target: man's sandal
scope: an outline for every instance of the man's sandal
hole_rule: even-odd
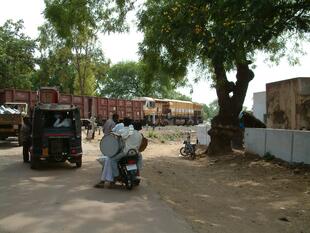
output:
[[[93,186],[96,188],[104,188],[105,182],[99,182],[99,183]]]

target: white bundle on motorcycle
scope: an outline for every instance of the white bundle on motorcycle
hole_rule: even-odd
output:
[[[133,151],[134,154],[136,154],[140,151],[139,150],[140,145],[141,147],[142,137],[143,139],[142,134],[137,131],[133,131],[131,135],[126,138],[125,142],[124,153],[126,153],[126,155],[129,151]]]

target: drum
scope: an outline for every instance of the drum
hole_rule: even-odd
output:
[[[103,155],[110,157],[112,157],[119,153],[123,148],[123,142],[121,137],[112,133],[111,133],[107,135],[106,135],[101,139],[100,144],[100,149]]]

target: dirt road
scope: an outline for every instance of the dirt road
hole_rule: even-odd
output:
[[[246,156],[241,152],[214,158],[203,157],[193,161],[180,158],[178,153],[181,145],[181,137],[179,142],[173,142],[164,140],[160,137],[152,140],[144,153],[144,168],[142,172],[143,180],[141,186],[131,191],[116,189],[94,189],[92,185],[98,181],[100,166],[95,160],[99,152],[98,147],[98,139],[91,142],[84,142],[84,163],[81,169],[77,169],[67,164],[48,165],[37,171],[30,170],[29,166],[21,162],[21,147],[12,147],[6,144],[0,144],[0,233],[17,232],[27,233],[35,232],[169,232],[228,233],[310,233],[310,169],[291,169],[273,162],[268,162],[253,156]]]
[[[35,171],[30,169],[28,164],[21,163],[21,147],[17,147],[7,143],[0,143],[0,233],[19,233],[76,232],[86,233],[104,232],[155,232],[177,232],[192,233],[191,227],[167,205],[143,182],[140,187],[131,191],[115,189],[96,189],[92,186],[99,180],[100,165],[95,160],[99,152],[97,143],[84,143],[84,163],[81,169],[77,169],[67,164],[44,165],[42,169]]]
[[[177,212],[183,215],[193,227],[196,232],[204,233],[208,232],[213,233],[310,233],[310,169],[291,169],[273,162],[267,162],[255,156],[245,156],[242,152],[213,158],[206,157],[193,161],[179,157],[180,143],[172,142],[165,144],[151,143],[145,152],[144,161],[145,168],[143,174],[149,185],[159,193],[162,198]]]

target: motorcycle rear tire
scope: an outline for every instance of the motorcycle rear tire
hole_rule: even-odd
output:
[[[126,189],[131,190],[133,188],[134,182],[133,177],[131,173],[128,173],[127,176],[127,178],[125,183]]]

